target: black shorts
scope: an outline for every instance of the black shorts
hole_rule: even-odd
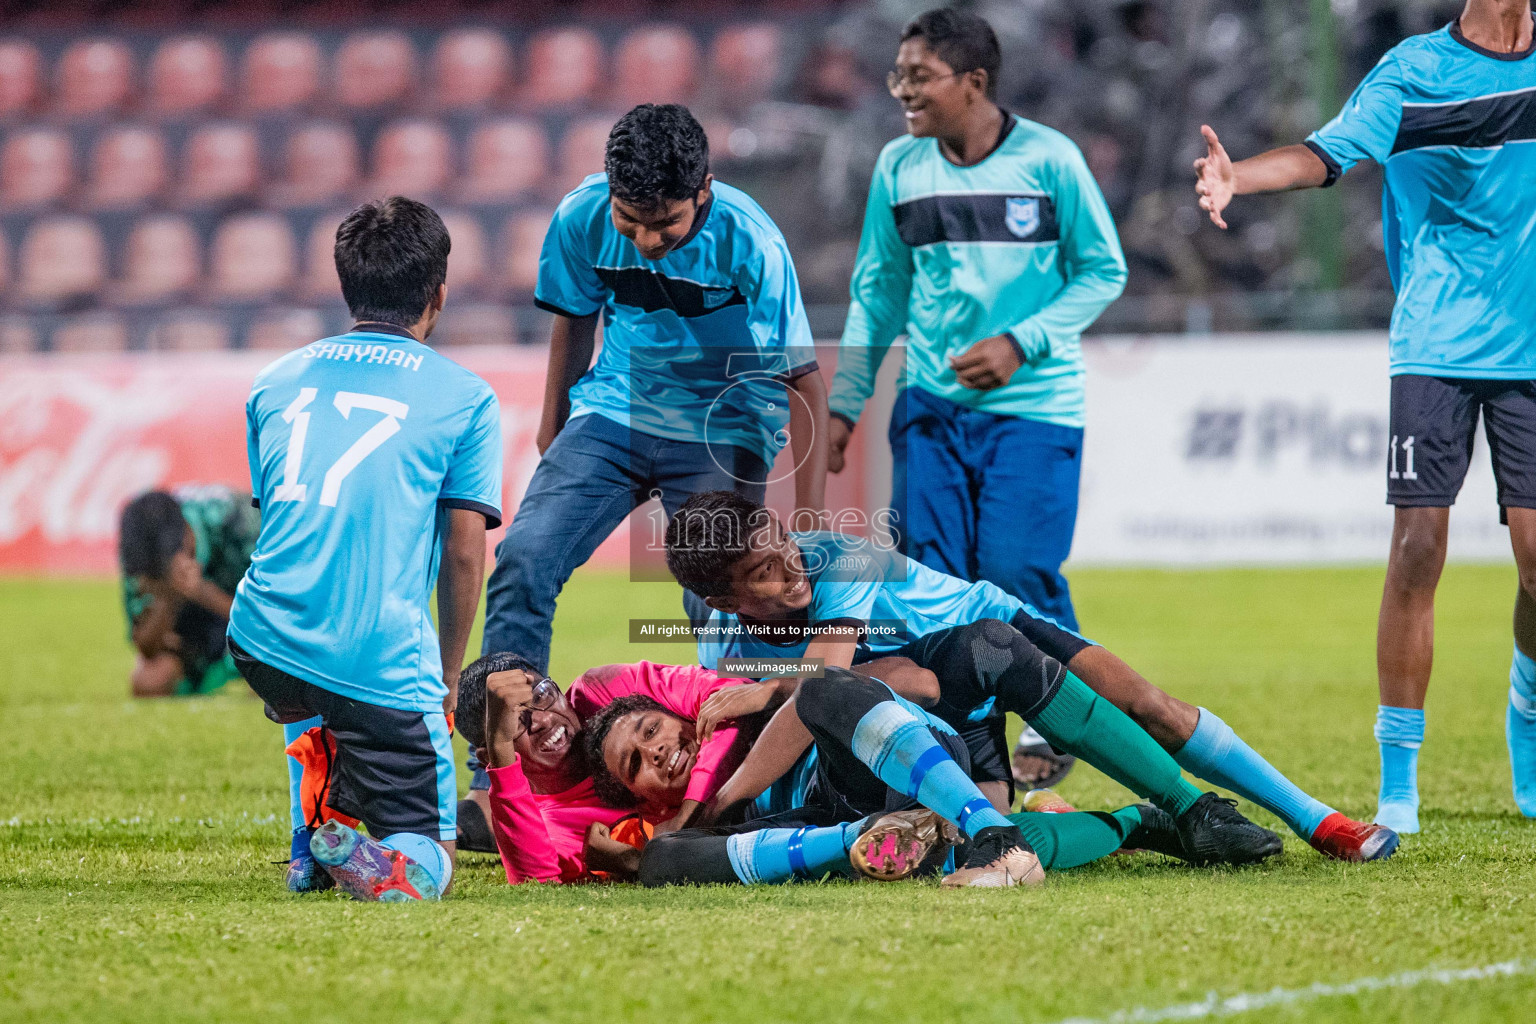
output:
[[[1536,381],[1463,379],[1401,374],[1392,378],[1387,473],[1387,503],[1398,507],[1447,507],[1454,504],[1470,464],[1479,414],[1483,420],[1501,507],[1536,508]]]
[[[334,809],[361,820],[375,839],[406,831],[444,842],[456,839],[457,794],[451,739],[444,714],[415,712],[367,704],[326,690],[258,661],[230,640],[230,649],[239,672],[280,721],[292,722],[319,715],[338,745],[326,801]]]

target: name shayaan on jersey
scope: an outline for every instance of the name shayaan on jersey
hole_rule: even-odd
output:
[[[301,353],[305,358],[330,359],[346,362],[373,363],[388,365],[398,365],[415,371],[420,369],[423,359],[422,355],[407,353],[397,345],[373,344],[357,344],[341,342],[317,342],[306,346]]]

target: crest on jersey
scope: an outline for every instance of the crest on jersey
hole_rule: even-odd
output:
[[[1021,239],[1029,237],[1038,229],[1040,222],[1040,199],[1033,197],[1013,198],[1006,199],[1005,212],[1005,223],[1010,232]]]

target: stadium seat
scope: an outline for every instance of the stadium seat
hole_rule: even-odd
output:
[[[65,198],[74,182],[74,147],[69,135],[57,129],[40,127],[20,130],[9,134],[0,150],[0,210],[9,211],[39,208],[58,203]]]
[[[300,109],[312,103],[320,92],[322,56],[319,44],[308,34],[284,32],[262,35],[252,42],[245,54],[241,72],[241,101],[248,112],[262,114]]]
[[[334,250],[337,229],[349,211],[334,211],[318,218],[311,227],[305,242],[304,272],[297,289],[301,300],[312,302],[334,302],[341,299],[340,283],[335,267]]]
[[[692,33],[679,26],[658,25],[640,28],[626,36],[619,45],[616,58],[616,100],[624,109],[642,102],[667,103],[686,103],[692,98],[697,86],[697,73],[701,60],[699,45]]]
[[[134,63],[130,50],[122,41],[110,39],[83,39],[68,45],[58,63],[55,108],[58,113],[71,118],[105,116],[116,113],[126,105],[133,91]]]
[[[24,116],[34,112],[41,98],[42,59],[37,47],[27,40],[17,39],[0,40],[0,118]]]
[[[446,310],[432,336],[433,345],[448,347],[479,346],[511,346],[517,343],[517,330],[512,310],[502,305],[483,303],[455,304]]]
[[[86,205],[93,209],[121,209],[143,204],[159,196],[166,188],[169,177],[169,161],[164,137],[159,132],[149,128],[125,126],[111,129],[99,137],[91,154]]]
[[[7,293],[11,284],[11,251],[4,233],[0,231],[0,296]]]
[[[192,311],[179,311],[169,315],[154,326],[149,335],[148,341],[149,349],[157,351],[215,351],[230,348],[230,329],[226,320],[220,316]]]
[[[452,211],[441,214],[451,241],[447,281],[452,296],[472,296],[478,294],[486,279],[486,247],[484,233],[478,220],[472,215]]]
[[[532,190],[549,178],[548,144],[542,128],[536,123],[521,119],[502,119],[483,123],[470,136],[467,147],[466,167],[459,195],[461,201],[471,203],[491,203],[508,201]]]
[[[771,23],[753,23],[724,28],[714,39],[711,56],[711,75],[723,103],[730,109],[739,110],[763,99],[769,95],[780,73],[783,42],[781,28]]]
[[[502,277],[505,286],[520,297],[531,297],[537,283],[539,255],[553,214],[552,209],[523,211],[510,217],[503,228],[499,246]]]
[[[38,347],[38,326],[35,318],[23,316],[0,316],[0,354],[18,354],[34,352]]]
[[[71,319],[54,330],[52,337],[52,350],[62,352],[108,353],[125,351],[128,347],[129,332],[126,324],[120,316],[108,313],[93,313]]]
[[[199,129],[189,138],[183,153],[180,177],[180,200],[185,206],[194,207],[225,202],[254,194],[258,183],[260,168],[257,138],[250,127],[238,124],[214,124]]]
[[[356,139],[347,125],[330,122],[314,122],[300,127],[289,136],[284,148],[283,179],[271,189],[270,198],[275,205],[286,207],[319,205],[336,201],[356,185],[359,175],[359,154]]]
[[[93,220],[76,216],[54,216],[37,221],[30,228],[21,244],[18,256],[18,285],[15,291],[25,305],[41,308],[54,308],[93,296],[101,290],[106,278],[106,256],[102,232]]]
[[[446,33],[434,48],[432,60],[433,100],[439,109],[450,110],[485,107],[496,103],[504,94],[511,79],[513,66],[511,48],[501,33],[487,29],[461,29]]]
[[[612,129],[612,121],[606,118],[590,118],[575,123],[567,129],[559,144],[559,172],[554,184],[561,195],[576,187],[586,175],[603,171],[607,138]]]
[[[190,293],[197,284],[201,275],[200,242],[194,226],[186,217],[166,214],[147,217],[137,222],[130,231],[124,249],[122,278],[113,292],[114,301],[126,305],[143,305],[167,302]]]
[[[417,76],[415,52],[409,37],[399,31],[357,33],[348,36],[338,51],[335,60],[335,97],[344,106],[354,108],[375,108],[403,101],[409,94]]]
[[[275,311],[259,316],[251,323],[246,336],[246,348],[270,351],[290,350],[301,347],[326,336],[327,332],[323,318],[318,311],[305,309]]]
[[[527,82],[524,98],[531,107],[542,108],[580,103],[592,99],[599,87],[604,58],[602,44],[594,33],[586,29],[572,27],[538,33],[531,41],[527,55]]]
[[[440,124],[427,121],[406,121],[393,124],[380,133],[374,147],[372,165],[373,175],[369,185],[370,191],[379,195],[399,194],[423,200],[439,191],[446,183],[452,169],[452,146],[448,134]]]
[[[213,298],[224,301],[245,302],[275,297],[290,287],[296,277],[297,261],[294,239],[288,223],[282,216],[269,213],[252,213],[234,216],[224,221],[215,232],[211,250],[209,292]]]
[[[209,110],[223,98],[227,89],[227,59],[223,45],[216,39],[205,36],[186,36],[168,40],[157,49],[150,63],[148,78],[148,108],[158,114],[174,116]]]

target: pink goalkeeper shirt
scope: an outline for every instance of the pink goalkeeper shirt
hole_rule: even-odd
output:
[[[597,797],[590,778],[559,794],[533,794],[518,758],[511,765],[489,769],[492,827],[509,882],[540,881],[573,882],[591,879],[584,858],[585,833],[592,821],[610,825],[634,811],[607,807]],[[681,717],[694,722],[705,700],[720,688],[750,681],[720,676],[702,667],[661,665],[641,662],[592,668],[573,683],[566,696],[577,715],[583,722],[616,698],[643,693]],[[738,730],[732,724],[718,727],[709,742],[700,747],[684,799],[702,802],[710,799],[740,763],[744,751],[737,748]],[[665,819],[678,811],[675,807],[652,821]]]

